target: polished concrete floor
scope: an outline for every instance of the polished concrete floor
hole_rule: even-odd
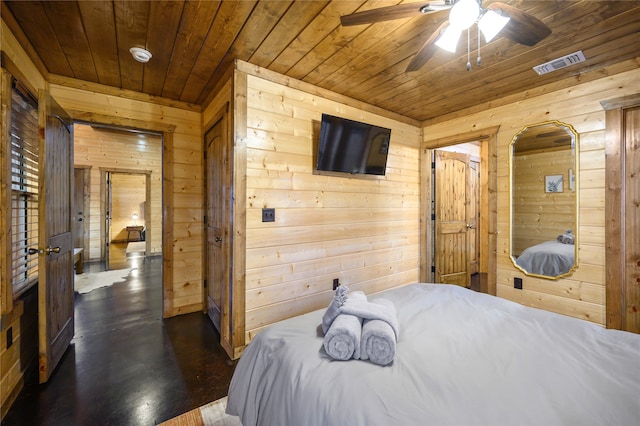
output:
[[[205,314],[194,313],[167,319],[162,319],[161,257],[131,257],[120,263],[135,268],[125,282],[75,295],[75,337],[49,382],[40,386],[31,379],[3,420],[1,425],[153,425],[227,395],[228,388],[235,365],[227,356],[219,343],[219,335]],[[85,264],[85,273],[97,272],[105,267],[100,264]]]

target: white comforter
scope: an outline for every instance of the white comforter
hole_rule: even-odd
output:
[[[640,417],[640,335],[605,329],[584,321],[532,308],[451,285],[416,284],[382,293],[397,306],[400,332],[394,362],[385,368],[362,360],[334,361],[323,354],[320,327],[323,310],[280,322],[261,332],[247,348],[238,363],[229,391],[227,413],[239,416],[244,425],[471,425],[585,425],[589,424],[620,425],[638,424]]]

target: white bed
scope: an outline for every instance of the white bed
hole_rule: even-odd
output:
[[[638,424],[640,417],[640,335],[605,329],[588,322],[528,307],[452,285],[436,284],[414,284],[379,294],[395,303],[400,326],[395,358],[391,365],[383,367],[361,360],[333,361],[322,350],[323,337],[319,329],[324,309],[278,323],[264,330],[248,345],[237,366],[229,389],[227,413],[239,416],[244,425],[426,425],[430,424],[489,425],[584,425],[591,424],[624,425]]]
[[[516,260],[517,264],[529,273],[553,277],[568,273],[574,265],[575,253],[575,246],[572,244],[566,244],[554,240],[548,241],[526,248]]]

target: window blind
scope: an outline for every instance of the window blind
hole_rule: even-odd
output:
[[[38,279],[38,255],[29,255],[28,248],[38,248],[38,186],[39,164],[38,113],[34,102],[14,88],[12,92],[11,127],[11,201],[12,223],[11,231],[12,245],[12,283],[14,297],[21,293]]]

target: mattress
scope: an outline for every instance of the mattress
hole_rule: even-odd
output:
[[[277,323],[258,334],[245,350],[235,370],[228,396],[227,414],[238,415],[244,425],[519,425],[637,424],[640,414],[640,335],[604,329],[596,324],[524,306],[499,298],[451,285],[437,284],[414,284],[380,293],[395,304],[398,313],[399,335],[394,362],[384,367],[360,360],[334,361],[322,351],[321,310]]]

